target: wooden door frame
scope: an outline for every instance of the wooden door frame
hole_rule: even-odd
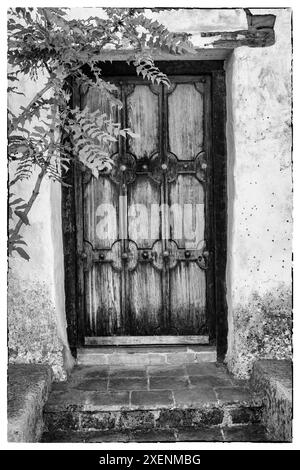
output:
[[[228,330],[227,317],[226,286],[227,230],[227,165],[225,124],[226,126],[226,93],[224,64],[222,60],[207,61],[189,60],[190,61],[182,60],[178,61],[160,61],[160,68],[170,75],[198,75],[205,74],[211,76],[211,146],[212,178],[209,213],[210,212],[211,238],[214,249],[213,258],[214,262],[208,281],[214,291],[214,295],[209,308],[209,328],[211,343],[216,344],[218,361],[223,361],[227,350],[227,334]],[[72,353],[76,356],[76,349],[84,345],[84,317],[78,313],[83,311],[83,281],[77,254],[81,241],[78,226],[80,222],[78,215],[81,211],[80,203],[81,199],[78,193],[78,171],[76,171],[76,165],[72,164],[68,172],[64,175],[64,179],[68,186],[62,186],[62,222],[64,253],[65,279],[65,302],[68,339]],[[124,66],[124,61],[115,61],[111,63],[105,63],[101,65],[103,75],[136,75],[133,66]],[[80,104],[81,100],[78,90],[73,87],[72,99],[74,106]]]

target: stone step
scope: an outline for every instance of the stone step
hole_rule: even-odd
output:
[[[126,430],[120,431],[113,430],[81,432],[79,431],[66,431],[46,432],[43,436],[42,442],[48,443],[52,443],[56,442],[61,443],[93,443],[122,442],[126,443],[131,442],[269,442],[270,438],[266,433],[265,428],[259,424],[249,424],[237,426],[226,426],[222,428],[215,426],[214,428],[205,426],[197,427],[173,429],[137,430],[130,431]]]
[[[85,348],[78,349],[77,354],[77,363],[80,365],[117,365],[142,366],[166,364],[177,364],[207,362],[216,362],[216,347],[206,345],[202,346],[194,345],[179,345],[171,346],[128,346],[124,347],[120,346]]]
[[[283,442],[292,442],[292,427],[293,405],[292,393],[293,389],[292,362],[289,360],[270,360],[266,359],[257,361],[254,365],[251,380],[251,385],[255,391],[263,396],[263,405],[262,422],[268,432],[276,441]]]
[[[223,429],[260,423],[262,404],[260,397],[252,393],[246,383],[234,380],[223,366],[213,363],[205,362],[172,365],[136,366],[77,366],[67,383],[54,384],[53,390],[44,411],[46,430],[45,439],[74,432],[81,434],[103,432],[108,433],[132,433],[153,431],[159,436],[163,432],[181,435],[184,429],[194,429],[198,435],[203,427],[210,430],[210,435],[224,438]]]

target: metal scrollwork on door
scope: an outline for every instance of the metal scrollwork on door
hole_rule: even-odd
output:
[[[164,176],[166,176],[168,182],[172,182],[176,179],[177,175],[177,163],[178,161],[175,155],[169,153],[167,157],[167,161],[162,161],[161,157],[158,153],[151,157],[149,168],[149,175],[155,182],[160,183],[163,181]]]
[[[136,160],[134,156],[127,153],[121,157],[117,154],[112,156],[113,166],[111,171],[109,175],[112,180],[117,184],[124,183],[128,184],[132,183],[135,179],[136,175]]]
[[[170,270],[175,268],[178,262],[182,262],[186,263],[195,262],[203,270],[208,270],[210,254],[206,247],[205,240],[198,249],[191,249],[179,248],[176,242],[172,240],[165,241],[157,240],[153,245],[151,249],[138,249],[136,243],[131,240],[126,240],[124,248],[124,241],[116,240],[110,249],[94,250],[90,244],[86,242],[85,250],[79,255],[83,263],[84,271],[88,271],[91,267],[93,263],[110,263],[112,267],[115,271],[121,271],[124,267],[129,271],[134,271],[139,262],[146,263],[151,263],[159,272],[165,268]]]

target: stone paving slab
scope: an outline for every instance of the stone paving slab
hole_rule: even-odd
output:
[[[239,402],[240,403],[250,403],[253,397],[249,389],[243,387],[227,386],[225,387],[216,387],[215,390],[217,397],[220,402],[224,404],[229,403]]]
[[[161,376],[166,377],[170,376],[171,377],[185,376],[188,374],[184,365],[179,366],[173,365],[165,365],[164,367],[160,366],[153,366],[147,367],[147,372],[149,376],[154,376],[158,377]]]
[[[201,364],[200,363],[196,364],[187,364],[185,365],[187,372],[188,375],[194,375],[198,376],[200,375],[221,376],[225,378],[230,378],[230,376],[226,369],[223,365],[219,365],[216,363],[205,363],[205,362]]]
[[[174,396],[175,404],[181,407],[189,407],[208,406],[215,403],[216,404],[218,400],[214,391],[212,387],[202,387],[200,388],[195,388],[188,390],[176,390],[173,392]]]
[[[100,392],[72,389],[65,391],[56,391],[52,392],[48,401],[45,407],[45,412],[63,411],[67,411],[71,409],[81,411],[91,411],[95,410],[102,411],[116,411],[121,409],[130,407],[129,396],[129,391],[115,392]]]
[[[181,376],[174,376],[176,377],[171,376],[167,377],[163,376],[156,377],[158,376],[152,376],[149,380],[149,386],[150,390],[165,390],[163,389],[172,390],[187,389],[189,386],[189,382],[187,377]]]
[[[131,368],[126,367],[114,366],[116,367],[111,366],[109,369],[109,375],[110,377],[114,377],[114,376],[118,378],[126,377],[130,378],[131,377],[146,377],[147,375],[147,368],[145,367],[129,367]]]
[[[190,375],[190,381],[191,385],[201,387],[222,387],[231,386],[232,382],[229,378],[225,377],[221,377],[213,375],[202,376],[198,375],[194,376]]]
[[[109,391],[130,390],[147,390],[148,388],[148,381],[146,377],[123,377],[121,378],[115,377],[109,379],[108,386]]]
[[[248,405],[254,401],[249,388],[237,386],[225,368],[212,363],[202,364],[190,364],[154,366],[135,367],[113,366],[80,366],[75,368],[68,382],[54,384],[52,393],[47,405],[47,411],[60,410],[64,411],[71,406],[76,406],[81,410],[92,410],[99,406],[101,410],[120,410],[127,408],[156,409],[160,406],[179,407],[187,408],[192,406],[199,407],[209,406],[215,403],[224,404],[244,403]],[[156,397],[160,399],[158,403],[154,402]]]
[[[71,377],[67,383],[57,385],[45,408],[45,420],[48,432],[46,439],[67,443],[68,435],[76,442],[115,442],[142,442],[201,441],[205,442],[243,440],[241,424],[245,427],[259,424],[261,416],[262,401],[250,392],[249,387],[242,386],[230,376],[225,368],[212,363],[200,364],[191,364],[171,364],[127,367],[123,366],[100,366],[76,367]],[[254,440],[257,434],[251,427]],[[231,426],[236,429],[236,434],[231,430]]]
[[[148,409],[160,409],[166,407],[172,407],[174,404],[173,393],[169,390],[162,390],[158,391],[135,391],[131,392],[131,408]]]

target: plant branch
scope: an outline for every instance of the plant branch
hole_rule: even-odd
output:
[[[48,167],[51,161],[53,146],[54,148],[54,130],[55,120],[57,108],[55,105],[52,111],[52,117],[50,131],[50,142],[47,157],[37,178],[34,188],[26,206],[23,212],[24,217],[19,219],[11,234],[10,238],[15,238],[18,234],[26,219],[39,193],[41,184],[47,172]]]
[[[13,124],[10,128],[9,130],[9,134],[13,132],[15,130],[22,119],[30,110],[35,103],[54,85],[50,81],[43,89],[39,91],[22,112],[17,118],[13,119]]]

